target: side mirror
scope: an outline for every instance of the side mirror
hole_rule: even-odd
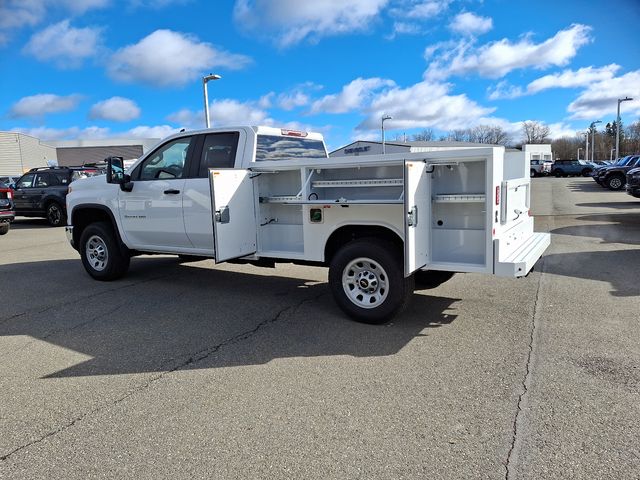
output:
[[[106,160],[107,164],[106,179],[107,183],[122,184],[124,177],[124,163],[122,157],[108,157]]]
[[[125,170],[123,157],[108,157],[106,160],[107,163],[106,178],[107,183],[118,184],[120,185],[121,190],[130,192],[133,188],[133,183],[130,176],[124,173]]]

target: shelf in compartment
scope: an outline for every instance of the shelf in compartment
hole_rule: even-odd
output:
[[[311,183],[313,188],[329,188],[352,187],[370,187],[403,186],[403,179],[361,179],[353,180],[326,180],[312,181]]]
[[[438,194],[433,196],[434,203],[485,203],[485,194]]]
[[[295,195],[285,196],[287,195],[282,195],[278,196],[259,197],[259,203],[287,203],[298,202],[302,201],[302,197]]]
[[[350,200],[340,201],[333,199],[304,200],[299,198],[290,200],[272,199],[275,197],[261,197],[260,203],[276,203],[290,205],[342,205],[365,204],[403,204],[403,199],[382,199],[360,200]]]

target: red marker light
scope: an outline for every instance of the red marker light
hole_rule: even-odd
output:
[[[281,134],[284,136],[305,137],[309,134],[307,132],[292,130],[281,129]]]

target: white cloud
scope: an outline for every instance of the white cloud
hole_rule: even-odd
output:
[[[567,88],[588,86],[596,82],[600,82],[613,79],[620,66],[615,64],[611,64],[601,68],[587,67],[581,68],[576,71],[566,70],[558,74],[547,75],[531,82],[527,87],[527,93],[536,93],[546,89],[557,88]]]
[[[600,68],[588,67],[581,68],[577,70],[565,70],[562,72],[543,76],[529,83],[526,88],[509,84],[506,80],[501,81],[493,88],[489,88],[489,98],[493,100],[500,99],[512,99],[527,95],[532,95],[548,89],[557,88],[566,88],[587,87],[597,82],[607,81],[613,79],[620,66],[615,64],[611,64]]]
[[[476,35],[485,33],[493,28],[493,20],[488,17],[484,17],[476,15],[470,12],[465,12],[457,15],[456,16],[449,26],[452,31],[462,35]]]
[[[0,0],[0,47],[9,41],[9,32],[28,26],[34,26],[40,23],[46,16],[48,9],[55,7],[61,7],[74,15],[80,15],[85,13],[89,10],[93,9],[106,7],[111,3],[110,0]]]
[[[550,131],[550,135],[549,135],[551,139],[556,139],[566,137],[575,137],[577,132],[575,128],[568,124],[563,122],[554,123],[548,124]]]
[[[268,116],[267,112],[254,102],[245,102],[245,103],[230,99],[222,99],[210,103],[209,108],[209,114],[212,127],[227,125],[271,125],[275,122]],[[188,109],[183,109],[168,116],[166,119],[187,129],[200,129],[205,127],[204,110],[193,111]]]
[[[111,135],[117,137],[151,138],[159,138],[161,139],[173,134],[179,132],[179,129],[169,125],[147,126],[142,125],[131,129],[123,134]]]
[[[140,116],[141,110],[135,102],[126,98],[115,96],[106,100],[98,102],[92,106],[89,115],[90,119],[100,119],[121,122],[125,122],[130,121]]]
[[[614,121],[617,110],[617,100],[621,98],[630,97],[635,100],[621,103],[621,111],[629,115],[640,115],[640,69],[612,79],[606,79],[593,83],[570,104],[567,109],[571,114],[571,119],[594,120],[600,119],[604,121],[604,115],[610,115]]]
[[[454,75],[465,76],[475,73],[483,77],[492,78],[500,78],[512,71],[529,67],[539,69],[551,66],[564,66],[576,55],[578,49],[589,42],[591,28],[584,25],[574,24],[570,28],[560,31],[552,37],[540,43],[534,43],[528,35],[514,43],[507,39],[488,43],[478,48],[474,48],[474,43],[466,41],[460,41],[456,48],[445,50],[446,44],[441,44],[425,50],[432,55],[438,50],[440,54],[429,66],[424,76],[430,80],[443,79]]]
[[[451,95],[449,91],[451,86],[447,84],[439,84],[424,81],[407,88],[394,88],[377,96],[367,109],[369,116],[356,128],[361,129],[378,129],[382,114],[389,114],[394,118],[386,123],[389,129],[405,128],[436,128],[440,130],[450,130],[468,127],[496,109],[481,106],[463,94],[459,95]]]
[[[101,42],[101,28],[74,28],[70,26],[70,22],[68,19],[52,25],[33,35],[22,51],[31,55],[41,61],[53,61],[60,67],[74,68],[81,65],[82,61],[95,55]]]
[[[405,13],[406,17],[414,19],[419,19],[424,20],[432,18],[446,11],[452,0],[428,0],[426,1],[422,1],[412,2],[409,9]]]
[[[306,39],[314,41],[322,37],[366,30],[374,19],[390,0],[324,0],[315,2],[295,0],[236,0],[234,11],[234,18],[237,25],[253,33],[258,33],[275,38],[277,44],[283,48],[300,42]]]
[[[59,129],[43,127],[40,127],[28,129],[18,128],[12,130],[30,135],[45,141],[50,140],[75,139],[81,138],[84,139],[102,139],[110,137],[110,130],[106,128],[91,126],[83,129],[76,127],[72,127],[64,129]]]
[[[370,78],[368,79],[358,78],[343,87],[341,93],[328,95],[313,103],[311,109],[311,113],[344,113],[361,108],[366,100],[370,98],[374,92],[381,89],[395,86],[395,82],[391,80],[378,78]]]
[[[108,67],[108,72],[111,77],[122,82],[139,82],[161,87],[182,85],[216,68],[241,69],[251,62],[248,57],[219,50],[207,42],[201,42],[193,36],[169,30],[156,30],[136,44],[127,46],[119,50],[111,57]]]
[[[22,98],[11,107],[10,116],[15,118],[24,117],[41,117],[47,114],[55,113],[74,110],[82,99],[82,96],[75,94],[66,96],[62,96],[51,94],[39,94]]]

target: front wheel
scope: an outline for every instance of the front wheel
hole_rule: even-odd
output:
[[[6,222],[4,223],[0,223],[0,235],[4,235],[8,233],[10,229],[10,223]]]
[[[592,169],[586,168],[581,171],[583,177],[587,177],[591,176],[593,172]]]
[[[536,177],[537,173],[535,169],[531,169],[530,172],[530,177],[532,178]]]
[[[554,171],[555,178],[556,177],[558,178],[564,175],[564,172],[562,170],[558,169]]]
[[[82,233],[80,239],[79,251],[81,256],[83,265],[88,274],[95,279],[105,281],[114,280],[121,277],[127,272],[130,262],[130,258],[128,254],[122,250],[110,224],[103,222],[97,222],[86,227]]]
[[[398,247],[392,243],[373,238],[366,238],[350,242],[341,248],[332,259],[329,270],[329,285],[336,303],[349,316],[359,322],[371,324],[382,324],[389,320],[404,308],[413,292],[414,282],[413,275],[404,278],[402,255]]]
[[[612,190],[619,190],[623,188],[625,184],[625,178],[620,175],[611,175],[605,182],[607,187]]]

